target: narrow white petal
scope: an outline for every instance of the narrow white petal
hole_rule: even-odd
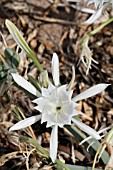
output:
[[[38,116],[33,116],[20,121],[10,128],[9,131],[17,130],[25,128],[33,124],[41,119],[42,115],[36,115]]]
[[[73,118],[72,119],[72,120],[80,129],[94,138],[98,140],[101,139],[101,136],[93,129],[86,125],[80,121]]]
[[[86,24],[92,24],[94,22],[101,16],[102,12],[102,8],[100,8],[100,9],[93,14],[92,14],[90,18],[87,18],[89,19],[84,22]]]
[[[57,155],[58,141],[58,126],[57,125],[53,126],[53,127],[50,139],[50,159],[51,157],[53,164],[55,162]]]
[[[107,88],[107,86],[111,85],[110,84],[106,84],[103,83],[96,85],[83,92],[76,96],[72,99],[74,102],[78,102],[77,101],[85,99],[95,95],[101,92]]]
[[[37,89],[30,83],[22,77],[20,75],[12,73],[13,78],[16,83],[23,88],[32,94],[38,97],[42,96],[41,95],[41,93],[37,91]]]
[[[98,9],[87,21],[83,22],[87,24],[92,24],[94,22],[101,16],[102,12],[106,9],[109,4],[110,3],[105,3],[105,5],[103,5],[100,9],[99,7],[99,11]]]
[[[59,61],[58,57],[56,53],[53,53],[52,62],[52,73],[53,79],[55,86],[58,86],[59,84]]]

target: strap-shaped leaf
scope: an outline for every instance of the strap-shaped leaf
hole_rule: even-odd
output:
[[[79,143],[87,137],[79,130],[79,129],[72,125],[70,126],[66,125],[68,126],[65,126],[75,137],[78,142]],[[95,142],[91,147],[90,145],[89,151],[90,155],[92,155],[94,157],[97,150],[100,145],[100,142],[99,141],[95,141]],[[105,151],[104,151],[100,159],[104,164],[107,164],[109,160],[109,156],[107,152]],[[83,144],[85,148],[86,148],[95,140],[91,139],[87,141]]]

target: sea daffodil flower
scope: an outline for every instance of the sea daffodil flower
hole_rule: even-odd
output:
[[[52,69],[53,85],[48,79],[48,87],[46,88],[42,86],[41,89],[41,93],[37,92],[37,91],[34,86],[33,86],[18,74],[12,74],[14,81],[22,87],[29,91],[29,92],[34,94],[37,97],[33,102],[37,104],[38,105],[34,108],[37,110],[41,112],[41,114],[36,116],[33,116],[29,118],[27,118],[17,123],[13,126],[10,129],[10,131],[14,130],[18,130],[26,127],[33,124],[41,119],[41,123],[46,122],[47,122],[47,127],[52,127],[52,131],[50,139],[50,156],[53,162],[55,162],[57,154],[58,142],[58,127],[62,127],[61,128],[65,125],[71,125],[71,121],[73,122],[82,130],[93,137],[98,140],[101,138],[99,134],[93,129],[80,121],[72,117],[77,115],[80,113],[77,109],[78,104],[76,102],[83,99],[88,98],[101,92],[110,84],[99,84],[92,87],[78,95],[74,97],[72,97],[73,91],[68,88],[72,86],[64,85],[60,85],[59,76],[59,62],[58,57],[56,53],[53,54],[52,63]],[[72,80],[73,78],[75,76],[72,76]]]

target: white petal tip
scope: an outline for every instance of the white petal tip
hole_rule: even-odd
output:
[[[59,61],[58,57],[56,53],[53,53],[52,62],[52,73],[53,79],[55,86],[58,86],[59,84]]]
[[[56,159],[52,159],[51,157],[52,162],[55,163],[56,161]]]
[[[9,128],[9,131],[13,131],[17,129],[12,128],[14,127],[12,126],[13,127]]]
[[[18,74],[13,73],[11,73],[12,77],[14,77]]]
[[[58,126],[56,125],[54,126],[53,126],[51,135],[50,140],[50,157],[53,163],[55,163],[57,155],[58,143]]]
[[[112,84],[106,84],[106,87],[110,85]]]
[[[7,18],[5,21],[6,26],[8,24],[9,20]]]
[[[54,58],[55,57],[58,57],[56,53],[53,53]]]
[[[103,87],[103,91],[105,89],[110,85],[112,84],[103,84],[104,86]]]
[[[22,129],[22,127],[21,126],[17,126],[17,124],[13,125],[10,129],[9,127],[9,131],[13,131]]]
[[[95,138],[98,140],[102,139],[101,138],[101,136],[99,135]]]

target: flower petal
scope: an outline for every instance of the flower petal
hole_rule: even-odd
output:
[[[57,155],[58,141],[58,126],[57,125],[53,126],[53,127],[50,139],[50,159],[51,157],[53,164],[55,162]]]
[[[60,97],[62,100],[62,101],[66,101],[71,100],[72,94],[73,94],[73,90],[67,90],[67,85],[63,85],[57,88],[57,93]]]
[[[44,87],[41,88],[42,94],[42,96],[46,98],[50,98],[51,94],[52,93],[55,88],[56,90],[56,88],[49,80],[48,88],[44,88]]]
[[[58,57],[56,53],[53,53],[52,62],[52,73],[53,79],[55,86],[58,86],[59,84],[59,61]]]
[[[106,9],[109,4],[109,3],[110,2],[106,3],[100,8],[92,15],[91,16],[91,17],[83,23],[87,24],[91,24],[97,20],[101,15],[104,10]]]
[[[16,83],[23,88],[32,94],[38,97],[42,96],[41,95],[41,93],[37,91],[37,89],[30,83],[22,77],[20,75],[12,73],[13,78]]]
[[[97,94],[101,92],[105,89],[108,88],[106,87],[110,85],[111,84],[106,84],[102,83],[97,85],[96,85],[83,92],[76,96],[72,99],[74,102],[78,102],[77,101],[85,99]]]
[[[72,120],[80,129],[94,138],[98,140],[101,139],[101,136],[93,129],[86,125],[80,121],[73,118],[72,119]]]
[[[9,131],[17,130],[25,128],[33,124],[41,119],[42,115],[36,115],[38,116],[33,116],[20,121],[10,128]]]

